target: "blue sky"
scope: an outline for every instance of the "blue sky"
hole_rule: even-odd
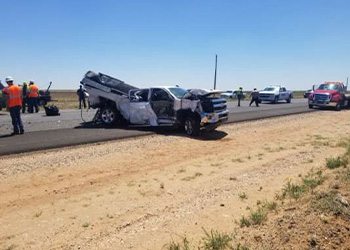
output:
[[[188,88],[212,88],[213,84],[215,54],[218,54],[218,66],[217,89],[235,89],[241,86],[248,91],[256,86],[260,89],[269,84],[282,84],[291,89],[306,89],[325,80],[345,80],[350,74],[350,1],[344,0],[219,0],[215,1],[197,0],[150,1],[142,0],[102,0],[98,1],[86,0],[0,0],[1,17],[0,26],[0,80],[10,74],[19,83],[25,80],[33,79],[41,86],[45,86],[49,81],[53,81],[53,89],[76,89],[85,72],[89,70],[106,73],[137,87],[146,87],[150,85],[179,85]]]

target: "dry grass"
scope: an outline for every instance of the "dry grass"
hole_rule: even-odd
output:
[[[75,90],[60,91],[56,90],[57,91],[51,91],[52,101],[53,99],[53,101],[49,103],[52,104],[56,105],[59,109],[78,109],[79,106],[78,97]]]

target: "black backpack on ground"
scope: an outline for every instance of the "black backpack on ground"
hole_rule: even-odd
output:
[[[58,107],[54,105],[49,105],[51,106],[45,106],[44,108],[47,116],[58,116],[60,115]]]

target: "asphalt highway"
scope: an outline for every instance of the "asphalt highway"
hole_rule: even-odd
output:
[[[82,123],[80,111],[76,110],[61,111],[61,116],[53,117],[47,117],[43,112],[35,114],[26,114],[22,116],[26,132],[24,135],[10,136],[11,130],[11,120],[8,114],[4,112],[0,112],[0,155],[5,155],[29,152],[48,149],[107,141],[139,136],[149,135],[153,133],[160,133],[164,135],[171,135],[185,136],[182,132],[167,129],[145,128],[138,128],[134,127],[124,128],[105,128],[99,127],[90,122],[94,115],[94,111],[83,112],[83,117],[88,123]],[[306,100],[300,99],[295,99],[289,104],[282,102],[278,104],[261,104],[259,108],[254,106],[250,107],[248,102],[242,102],[241,107],[237,107],[237,102],[229,102],[228,105],[230,112],[228,123],[239,122],[260,119],[316,111],[309,109]]]

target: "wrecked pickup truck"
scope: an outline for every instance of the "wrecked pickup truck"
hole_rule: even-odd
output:
[[[228,112],[225,99],[220,98],[221,91],[209,91],[198,89],[193,89],[189,91],[176,86],[166,87],[163,86],[140,89],[127,84],[122,81],[101,73],[96,73],[88,71],[81,82],[89,96],[90,107],[99,109],[98,115],[101,121],[106,125],[117,125],[126,124],[144,126],[160,126],[183,127],[188,135],[194,136],[199,134],[201,130],[214,130],[220,125],[228,119]]]

